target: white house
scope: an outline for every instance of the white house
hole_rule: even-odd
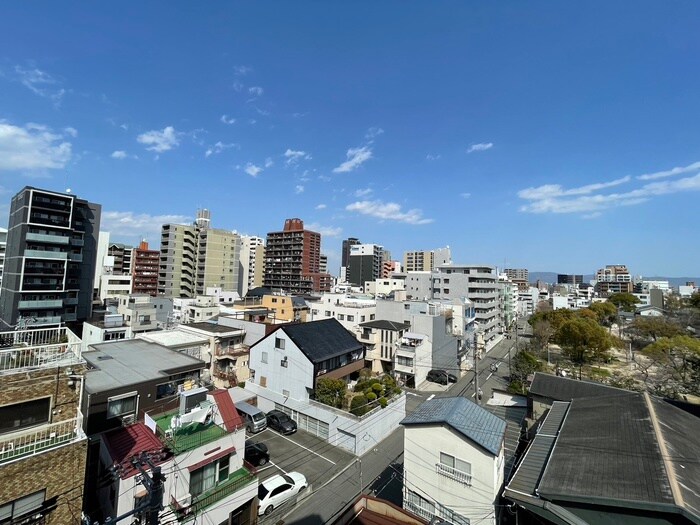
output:
[[[437,517],[455,525],[484,524],[495,524],[497,520],[496,505],[499,492],[504,480],[504,445],[506,422],[465,397],[438,397],[426,401],[400,423],[404,426],[404,508],[428,519]]]
[[[311,322],[312,321],[334,318],[338,320],[343,327],[357,335],[360,331],[359,324],[374,320],[376,313],[376,300],[370,296],[358,294],[347,294],[325,293],[317,300],[306,300],[310,310],[309,314]]]

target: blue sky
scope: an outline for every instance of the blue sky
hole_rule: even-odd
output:
[[[162,222],[191,221],[197,208],[210,208],[214,226],[262,236],[281,227],[286,217],[299,217],[321,234],[335,274],[342,239],[351,236],[387,247],[399,260],[405,250],[451,246],[454,262],[528,268],[532,271],[591,273],[605,264],[626,264],[634,274],[678,276],[700,275],[697,206],[700,195],[700,38],[696,27],[700,6],[697,1],[585,3],[501,1],[417,2],[277,2],[179,3],[18,2],[3,6],[0,24],[0,218],[5,223],[10,196],[25,185],[66,190],[103,205],[103,227],[115,239],[135,243],[143,235],[157,247]]]

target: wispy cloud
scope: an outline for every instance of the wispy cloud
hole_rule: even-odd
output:
[[[174,127],[168,126],[161,130],[152,130],[139,135],[138,134],[137,141],[142,144],[145,145],[147,150],[159,153],[171,150],[179,145],[179,138],[181,134],[175,131]]]
[[[636,178],[642,180],[652,180],[674,176],[693,172],[700,171],[700,160],[684,167],[675,167],[669,170],[646,174],[641,175]]]
[[[381,135],[385,132],[382,128],[376,127],[370,127],[367,131],[364,138],[371,141],[378,136]]]
[[[252,86],[248,88],[248,92],[252,95],[256,97],[260,97],[264,94],[264,90],[262,87],[258,86]]]
[[[359,198],[366,197],[373,193],[373,189],[368,187],[363,189],[358,189],[354,192],[354,196]]]
[[[525,189],[518,192],[519,197],[530,202],[519,209],[524,212],[540,214],[547,213],[561,214],[572,213],[581,213],[583,218],[594,218],[599,216],[602,211],[618,207],[638,205],[658,196],[683,192],[700,191],[700,174],[671,181],[664,181],[648,183],[625,192],[617,193],[606,193],[600,191],[631,182],[632,178],[628,176],[610,181],[590,184],[584,186],[568,189],[564,189],[561,185],[555,184]]]
[[[322,210],[327,208],[327,205],[322,203],[323,204],[319,204],[314,208],[317,210]]]
[[[462,192],[464,193],[460,193],[460,196],[465,199],[467,199],[471,197],[471,193],[467,192]]]
[[[375,217],[384,220],[391,220],[416,225],[432,223],[434,219],[424,218],[422,210],[416,209],[402,211],[401,205],[391,202],[384,202],[377,200],[372,201],[358,201],[347,205],[345,209],[349,211],[354,211],[364,215]]]
[[[305,188],[303,185],[296,185],[295,188],[295,194],[300,194],[304,192]]]
[[[225,150],[233,148],[238,148],[241,146],[236,143],[223,143],[219,141],[213,145],[208,147],[205,153],[205,158],[207,158],[213,154],[218,154]]]
[[[305,226],[308,230],[313,231],[319,233],[324,237],[336,237],[340,235],[343,231],[341,227],[327,226],[322,225],[316,222],[312,223],[305,224]]]
[[[244,169],[244,172],[251,176],[255,178],[256,177],[265,169],[261,167],[251,163],[247,163]]]
[[[311,160],[312,157],[304,151],[298,150],[293,150],[288,148],[283,155],[286,159],[286,165],[292,165],[298,163],[301,159],[307,160]]]
[[[274,164],[274,162],[272,158],[269,157],[265,159],[264,167],[267,168],[272,167]]]
[[[66,92],[64,88],[60,87],[58,80],[50,74],[35,67],[24,68],[18,65],[14,69],[18,81],[35,94],[44,98],[50,99],[56,107],[59,107]]]
[[[116,150],[109,156],[114,159],[122,160],[127,158],[128,156],[127,152],[122,150]]]
[[[483,151],[489,150],[493,147],[493,143],[489,142],[487,143],[480,143],[472,144],[468,147],[467,152],[468,153]]]
[[[192,222],[189,217],[182,215],[152,215],[130,211],[103,211],[101,218],[101,230],[111,233],[113,236],[134,239],[145,237],[159,238],[162,225],[171,223],[178,224],[186,224]]]
[[[75,128],[71,127],[65,127],[63,130],[65,134],[66,134],[74,138],[78,136],[78,132]]]
[[[225,114],[220,117],[220,121],[225,124],[230,125],[234,124],[236,122],[236,118],[230,117],[227,115]]]
[[[72,153],[72,144],[60,133],[56,133],[46,126],[32,123],[28,123],[23,127],[13,125],[4,120],[0,120],[0,170],[10,171],[27,170],[63,169],[71,159]]]
[[[441,157],[441,155],[437,154],[427,154],[426,156],[426,160],[430,161],[434,161],[440,159]]]
[[[234,66],[233,71],[234,69],[234,74],[238,76],[244,76],[251,72],[252,68],[248,66],[242,65],[236,65],[238,66]]]
[[[351,148],[347,150],[346,155],[347,160],[332,170],[335,173],[341,173],[350,172],[356,169],[365,162],[372,158],[372,149],[368,146],[365,146],[357,148]]]
[[[232,85],[233,89],[237,92],[241,92],[245,86],[240,82],[239,81],[235,81]]]

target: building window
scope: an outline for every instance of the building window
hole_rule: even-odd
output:
[[[363,322],[361,323],[365,322],[365,316],[361,316],[360,318],[360,322]]]
[[[347,315],[347,320],[351,322],[354,322],[354,315]]]
[[[288,390],[284,389],[283,388],[282,393],[284,397],[289,397],[290,394]]]
[[[281,338],[277,337],[275,339],[275,348],[277,349],[284,350],[285,348],[285,340]]]
[[[48,423],[50,416],[51,400],[50,396],[44,398],[7,405],[0,407],[0,434],[4,433],[17,431],[25,428]]]
[[[370,321],[375,319],[375,314],[370,314]]]
[[[449,284],[449,280],[450,279],[446,278],[444,280],[443,278],[443,283],[445,284]]]
[[[111,418],[123,416],[135,413],[137,408],[137,392],[133,392],[119,396],[116,396],[108,398],[107,415],[107,419]]]
[[[440,452],[440,463],[436,464],[437,473],[455,480],[466,485],[471,486],[472,479],[471,472],[471,464],[465,461],[448,454]]]
[[[229,474],[230,453],[221,458],[190,473],[190,494],[195,497],[211,489],[228,478]]]
[[[277,303],[277,298],[272,298],[272,303]]]
[[[269,363],[268,362],[268,352],[264,352],[263,350],[261,357],[261,362],[265,364]]]
[[[450,289],[445,288],[443,291],[443,293],[448,294],[450,293],[449,290]]]
[[[345,317],[344,314],[338,314],[337,316],[338,320],[344,320]]]
[[[4,524],[15,523],[19,523],[22,518],[26,518],[31,514],[36,512],[42,508],[45,500],[46,490],[44,489],[16,499],[0,506],[0,523]]]

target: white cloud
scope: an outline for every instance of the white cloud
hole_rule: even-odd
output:
[[[238,76],[244,76],[251,72],[252,68],[248,66],[242,65],[238,65],[240,66],[234,66],[233,71],[234,69],[234,74]]]
[[[293,150],[288,148],[283,155],[287,159],[285,164],[291,165],[296,164],[300,160],[304,159],[305,160],[311,160],[312,157],[304,151],[298,150]]]
[[[252,86],[248,88],[248,92],[256,97],[259,97],[263,95],[264,91],[265,90],[261,87],[257,86]]]
[[[274,160],[273,162],[272,158],[269,157],[265,159],[264,167],[267,168],[268,168],[274,165]]]
[[[354,196],[360,198],[365,197],[369,195],[373,192],[373,189],[368,187],[369,188],[359,189],[354,192]]]
[[[46,126],[30,123],[23,127],[15,126],[4,120],[0,120],[0,170],[12,171],[24,170],[61,169],[71,160],[72,152],[72,144],[65,140],[62,134],[55,133]]]
[[[492,148],[493,147],[493,143],[489,142],[490,143],[481,143],[471,144],[467,150],[467,153],[477,152],[480,151],[484,151]]]
[[[305,224],[306,229],[319,233],[325,237],[335,237],[339,236],[342,232],[342,227],[324,226],[318,223],[311,223],[309,224]]]
[[[367,131],[365,135],[366,140],[371,140],[380,135],[384,133],[384,129],[377,127],[370,127]]]
[[[239,144],[235,143],[223,143],[219,141],[211,146],[209,146],[205,153],[205,157],[207,158],[213,154],[218,154],[227,149],[234,148],[240,148]]]
[[[368,160],[372,158],[372,150],[367,145],[359,148],[352,148],[348,149],[346,154],[347,160],[332,170],[335,173],[340,173],[351,172]]]
[[[220,121],[225,124],[230,125],[235,123],[236,122],[236,118],[230,117],[227,115],[225,114],[220,117]]]
[[[58,87],[58,82],[53,76],[46,72],[34,67],[26,69],[20,66],[15,66],[15,73],[19,82],[37,95],[52,100],[56,107],[60,106],[62,99],[66,92],[65,89]]]
[[[121,150],[116,150],[111,154],[111,158],[116,159],[120,159],[118,160],[124,159],[128,157],[128,155],[125,151]]]
[[[642,180],[652,180],[669,177],[682,174],[698,171],[700,170],[700,161],[699,161],[684,167],[675,167],[669,170],[646,174],[641,175],[636,178]]]
[[[176,132],[172,126],[168,126],[161,130],[152,130],[139,135],[136,140],[140,143],[145,145],[147,150],[161,153],[170,150],[179,145],[179,137],[180,133]]]
[[[238,92],[242,91],[244,87],[244,86],[241,82],[237,81],[235,81],[232,86],[235,91]]]
[[[460,195],[461,197],[466,199],[471,197],[471,193],[467,192],[462,192],[464,193],[460,193]]]
[[[296,185],[295,188],[295,192],[296,194],[300,194],[304,192],[305,188],[303,185]]]
[[[608,209],[625,206],[637,205],[645,202],[656,196],[691,191],[700,191],[700,173],[693,176],[671,181],[652,182],[623,193],[595,193],[599,190],[630,181],[632,177],[626,177],[609,182],[592,184],[573,189],[565,190],[559,185],[548,185],[522,190],[517,194],[521,197],[532,202],[521,207],[520,211],[539,214],[546,213],[562,214],[567,213],[579,213],[584,214],[584,218],[594,218],[595,214]]]
[[[326,209],[327,207],[327,205],[325,204],[319,204],[314,208],[318,210]]]
[[[256,177],[264,170],[263,168],[255,165],[251,163],[247,163],[246,167],[244,169],[245,173],[255,178]]]
[[[159,238],[162,225],[170,223],[179,224],[187,224],[191,222],[191,219],[182,215],[152,215],[141,213],[141,214],[130,211],[125,212],[115,211],[104,211],[102,214],[100,228],[104,231],[109,232],[114,236],[119,236],[132,238],[151,237]]]
[[[75,128],[71,127],[67,127],[62,130],[68,135],[69,135],[74,138],[78,136],[78,132]]]
[[[421,210],[417,209],[402,211],[400,204],[376,200],[374,201],[357,201],[346,206],[346,210],[351,211],[355,211],[361,214],[370,216],[385,220],[390,220],[417,225],[431,223],[433,219],[424,218]]]
[[[428,154],[426,156],[426,160],[430,161],[434,161],[440,159],[441,157],[441,155],[437,154],[438,155]]]

